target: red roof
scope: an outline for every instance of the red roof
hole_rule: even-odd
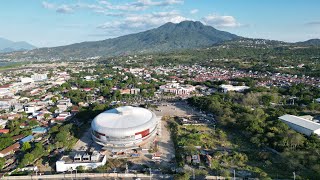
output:
[[[8,85],[4,85],[0,86],[0,88],[9,88],[10,86],[10,84],[6,84]]]
[[[6,134],[9,133],[10,130],[8,129],[0,129],[0,133]]]
[[[12,137],[13,140],[15,141],[23,138],[24,136],[22,133],[21,135],[17,135]]]
[[[6,148],[1,151],[0,150],[0,154],[5,154],[3,155],[10,153],[8,152],[14,151],[20,148],[20,144],[18,143],[16,143]]]

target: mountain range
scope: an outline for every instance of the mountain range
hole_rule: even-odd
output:
[[[8,40],[9,39],[0,38],[0,53],[3,53],[17,51],[22,51],[29,50],[37,48],[36,47],[28,43],[23,41],[15,42]]]
[[[300,42],[294,43],[298,45],[309,46],[320,46],[320,39],[311,39],[309,40]]]
[[[296,45],[303,46],[316,45],[320,45],[320,40],[316,39],[308,41],[296,43],[287,43],[279,41],[246,38],[227,32],[218,30],[213,27],[205,25],[198,21],[184,21],[176,24],[170,22],[156,28],[142,32],[99,41],[85,42],[63,46],[47,48],[40,48],[22,52],[13,52],[0,54],[0,60],[72,60],[92,58],[107,57],[140,53],[167,52],[180,50],[204,48],[222,44],[241,44],[250,43],[255,45],[260,44],[266,44],[271,46]],[[32,46],[24,46],[25,49],[30,49],[35,48]]]
[[[83,58],[101,56],[105,56],[107,57],[120,55],[138,53],[163,52],[173,51],[183,49],[188,49],[208,47],[231,40],[240,39],[241,37],[224,31],[220,31],[210,26],[203,25],[201,22],[188,21],[184,21],[177,24],[171,23],[167,23],[157,28],[134,34],[131,34],[115,38],[99,41],[78,43],[69,45],[49,48],[41,48],[22,53],[20,52],[8,55],[16,57],[17,59],[27,57],[38,59],[62,59]]]

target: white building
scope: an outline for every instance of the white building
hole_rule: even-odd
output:
[[[0,127],[4,128],[6,125],[8,121],[9,120],[6,120],[0,119]]]
[[[0,86],[0,98],[6,97],[10,97],[14,96],[14,91],[12,91],[12,85],[2,85],[4,86]]]
[[[80,166],[83,167],[85,168],[83,169],[93,169],[106,164],[107,158],[105,155],[101,155],[101,154],[95,151],[91,154],[93,155],[90,155],[86,153],[79,154],[79,153],[66,156],[64,156],[59,160],[56,163],[56,171],[59,172],[63,172],[72,170],[76,170],[76,168]]]
[[[28,105],[30,106],[25,106],[24,109],[26,113],[31,114],[32,114],[37,111],[41,109],[43,107],[34,105]]]
[[[195,91],[195,87],[191,85],[180,85],[180,83],[169,83],[165,85],[163,85],[159,87],[160,91],[167,93],[172,93],[178,95],[188,95],[192,92]]]
[[[22,81],[20,82],[24,84],[27,83],[32,83],[35,81],[31,78],[27,77],[24,77],[19,79]]]
[[[31,75],[31,78],[35,81],[43,81],[47,80],[47,74],[33,74],[35,75]]]
[[[107,149],[114,151],[120,151],[128,149],[133,149],[137,148],[155,137],[157,130],[159,119],[153,112],[147,109],[142,108],[138,107],[127,106],[123,106],[114,109],[108,110],[102,113],[95,117],[91,124],[92,132],[92,137],[95,142],[103,146]]]
[[[16,104],[17,104],[17,100],[13,98],[10,98],[6,99],[0,99],[0,109],[3,109],[8,110],[13,106]]]
[[[291,115],[284,115],[278,118],[280,120],[288,125],[289,127],[298,132],[309,136],[309,135],[313,134],[313,133],[318,135],[319,137],[320,135],[320,124],[297,116]]]
[[[246,86],[236,86],[223,84],[221,85],[220,86],[220,87],[224,93],[226,93],[230,91],[242,92],[248,89],[250,89],[250,87]]]
[[[70,107],[72,107],[72,104],[70,99],[62,99],[57,102],[57,106],[59,110],[59,112],[61,112],[65,111]]]

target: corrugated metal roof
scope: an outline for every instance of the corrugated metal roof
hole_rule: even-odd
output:
[[[300,126],[313,131],[320,129],[320,124],[314,122],[309,120],[307,120],[297,116],[291,115],[285,114],[287,115],[280,116],[279,119],[280,119],[287,122]]]
[[[33,138],[33,136],[31,135],[28,136],[20,140],[20,142],[24,143],[25,142],[31,141]]]

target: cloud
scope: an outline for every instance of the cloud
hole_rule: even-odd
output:
[[[101,14],[108,16],[115,17],[122,17],[126,15],[125,13],[119,12],[111,12],[107,10],[96,10],[93,12]]]
[[[115,5],[107,1],[103,0],[98,2],[100,3],[99,4],[106,6],[104,7],[110,10],[131,11],[140,11],[145,10],[151,7],[156,6],[168,6],[178,4],[182,4],[185,2],[182,0],[164,0],[160,1],[146,0],[138,0],[135,2],[127,3],[123,4]]]
[[[54,9],[55,7],[55,5],[44,1],[43,0],[42,5],[43,7],[47,9]]]
[[[199,10],[197,9],[192,9],[190,12],[190,14],[194,14],[198,13]]]
[[[137,4],[135,5],[146,6],[165,6],[177,4],[182,4],[185,2],[182,0],[170,0],[160,1],[144,0],[138,0],[138,2],[134,4]]]
[[[109,29],[116,30],[114,29],[121,30],[128,29],[134,31],[144,30],[156,27],[168,22],[177,23],[188,19],[180,14],[179,12],[175,11],[171,11],[169,12],[156,12],[148,14],[131,14],[126,16],[123,20],[117,21],[107,22],[98,26],[97,28],[102,29]]]
[[[165,7],[173,5],[182,4],[184,3],[184,0],[136,0],[132,2],[123,3],[119,3],[115,4],[105,0],[101,0],[94,3],[90,3],[92,4],[77,2],[79,3],[64,4],[58,5],[50,3],[49,3],[45,1],[42,2],[42,6],[47,9],[52,9],[56,11],[58,13],[72,13],[77,9],[84,9],[94,11],[92,12],[103,14],[107,16],[124,16],[124,12],[141,11],[143,11],[149,8],[154,7]]]
[[[56,9],[56,12],[61,13],[68,14],[69,13],[73,13],[74,11],[72,7],[67,5],[64,5],[64,4],[60,6]]]
[[[63,4],[59,6],[56,5],[56,4],[45,2],[47,1],[43,1],[42,4],[42,6],[46,9],[54,10],[58,13],[70,13],[74,12],[74,9],[73,8],[78,6],[74,5],[67,5]]]
[[[304,25],[313,26],[319,26],[320,25],[320,21],[311,21],[313,22],[309,22]]]
[[[232,16],[221,16],[213,14],[211,14],[203,18],[202,19],[202,20],[205,24],[210,25],[214,27],[223,28],[229,28],[240,27],[241,25],[242,24],[238,23],[236,19]]]

